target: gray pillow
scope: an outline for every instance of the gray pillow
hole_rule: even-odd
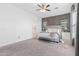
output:
[[[50,33],[51,39],[49,40],[59,42],[60,40],[59,34],[54,32],[55,33]]]

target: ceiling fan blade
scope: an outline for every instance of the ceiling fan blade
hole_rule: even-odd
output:
[[[46,9],[47,8],[51,5],[47,4],[49,5],[46,5]]]
[[[38,4],[37,3],[38,7],[42,8],[42,6]]]
[[[49,11],[50,11],[52,10],[46,9],[44,10]]]
[[[42,4],[42,8],[44,8],[44,4]]]

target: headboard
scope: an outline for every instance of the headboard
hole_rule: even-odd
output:
[[[62,31],[61,26],[48,26],[47,28],[47,32],[52,33],[58,33],[62,39]]]

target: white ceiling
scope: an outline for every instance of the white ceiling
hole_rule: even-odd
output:
[[[51,11],[43,13],[39,11],[35,10],[38,9],[39,9],[39,8],[36,3],[15,3],[17,4],[12,4],[15,5],[17,7],[22,9],[28,12],[35,14],[37,16],[42,18],[47,17],[58,15],[69,13],[70,13],[72,3],[47,3],[51,5],[50,6],[49,8]],[[58,7],[58,9],[54,9],[57,7]]]

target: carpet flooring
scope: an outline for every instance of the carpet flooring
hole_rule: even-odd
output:
[[[35,39],[28,39],[30,40],[26,40],[12,44],[6,46],[0,47],[0,56],[74,56],[75,55],[74,50],[74,48],[70,45],[69,45],[62,43],[57,43],[59,44],[51,42],[46,42]]]

